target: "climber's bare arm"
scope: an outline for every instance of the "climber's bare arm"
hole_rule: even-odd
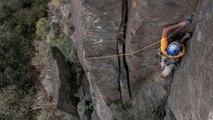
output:
[[[184,26],[188,24],[189,23],[185,21],[181,21],[183,22],[171,24],[164,27],[162,31],[162,38],[167,37],[168,37],[168,33],[172,30],[176,28]]]

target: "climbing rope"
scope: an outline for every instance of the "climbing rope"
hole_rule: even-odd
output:
[[[115,55],[104,56],[96,57],[84,58],[89,60],[93,59],[97,59],[110,58],[121,56],[126,56],[135,54],[140,52],[146,49],[155,45],[161,41],[156,41],[158,42],[155,42],[147,46],[133,52],[123,54]],[[169,38],[185,26],[182,26],[180,27],[168,36],[168,38]]]

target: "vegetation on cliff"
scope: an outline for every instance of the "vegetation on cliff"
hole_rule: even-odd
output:
[[[34,86],[35,81],[37,72],[30,62],[35,53],[32,43],[36,36],[35,31],[35,25],[37,20],[42,17],[47,16],[47,12],[46,12],[48,0],[4,0],[0,2],[0,90],[0,94],[5,98],[0,100],[0,105],[2,106],[0,110],[0,119],[31,119],[32,115],[30,112],[32,103],[31,99],[36,92]]]

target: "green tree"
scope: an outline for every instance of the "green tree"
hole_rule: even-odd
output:
[[[5,0],[0,2],[0,34],[1,32],[0,41],[0,77],[1,75],[0,84],[0,89],[9,85],[15,84],[18,88],[25,90],[26,89],[30,89],[33,85],[33,81],[34,77],[29,71],[29,63],[34,53],[32,43],[36,35],[35,32],[35,26],[36,22],[39,18],[47,16],[46,10],[47,6],[47,0]]]
[[[34,49],[32,43],[35,38],[36,34],[36,21],[43,17],[47,17],[47,4],[48,0],[2,0],[0,3],[0,93],[4,94],[3,90],[10,88],[11,86],[15,86],[13,90],[16,93],[11,93],[17,95],[12,99],[8,99],[5,105],[9,105],[7,109],[11,113],[7,114],[4,113],[6,110],[0,111],[0,119],[8,120],[21,119],[32,119],[31,106],[32,104],[31,99],[28,99],[29,96],[33,96],[35,92],[33,87],[36,76],[30,72],[30,62],[34,54]],[[9,98],[10,98],[10,95],[4,95]],[[22,113],[21,116],[16,112]]]

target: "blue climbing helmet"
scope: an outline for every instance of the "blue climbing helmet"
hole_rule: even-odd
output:
[[[172,44],[171,42],[167,48],[167,52],[170,56],[174,56],[179,55],[177,54],[181,51],[181,47],[180,43],[176,42],[172,42]]]

